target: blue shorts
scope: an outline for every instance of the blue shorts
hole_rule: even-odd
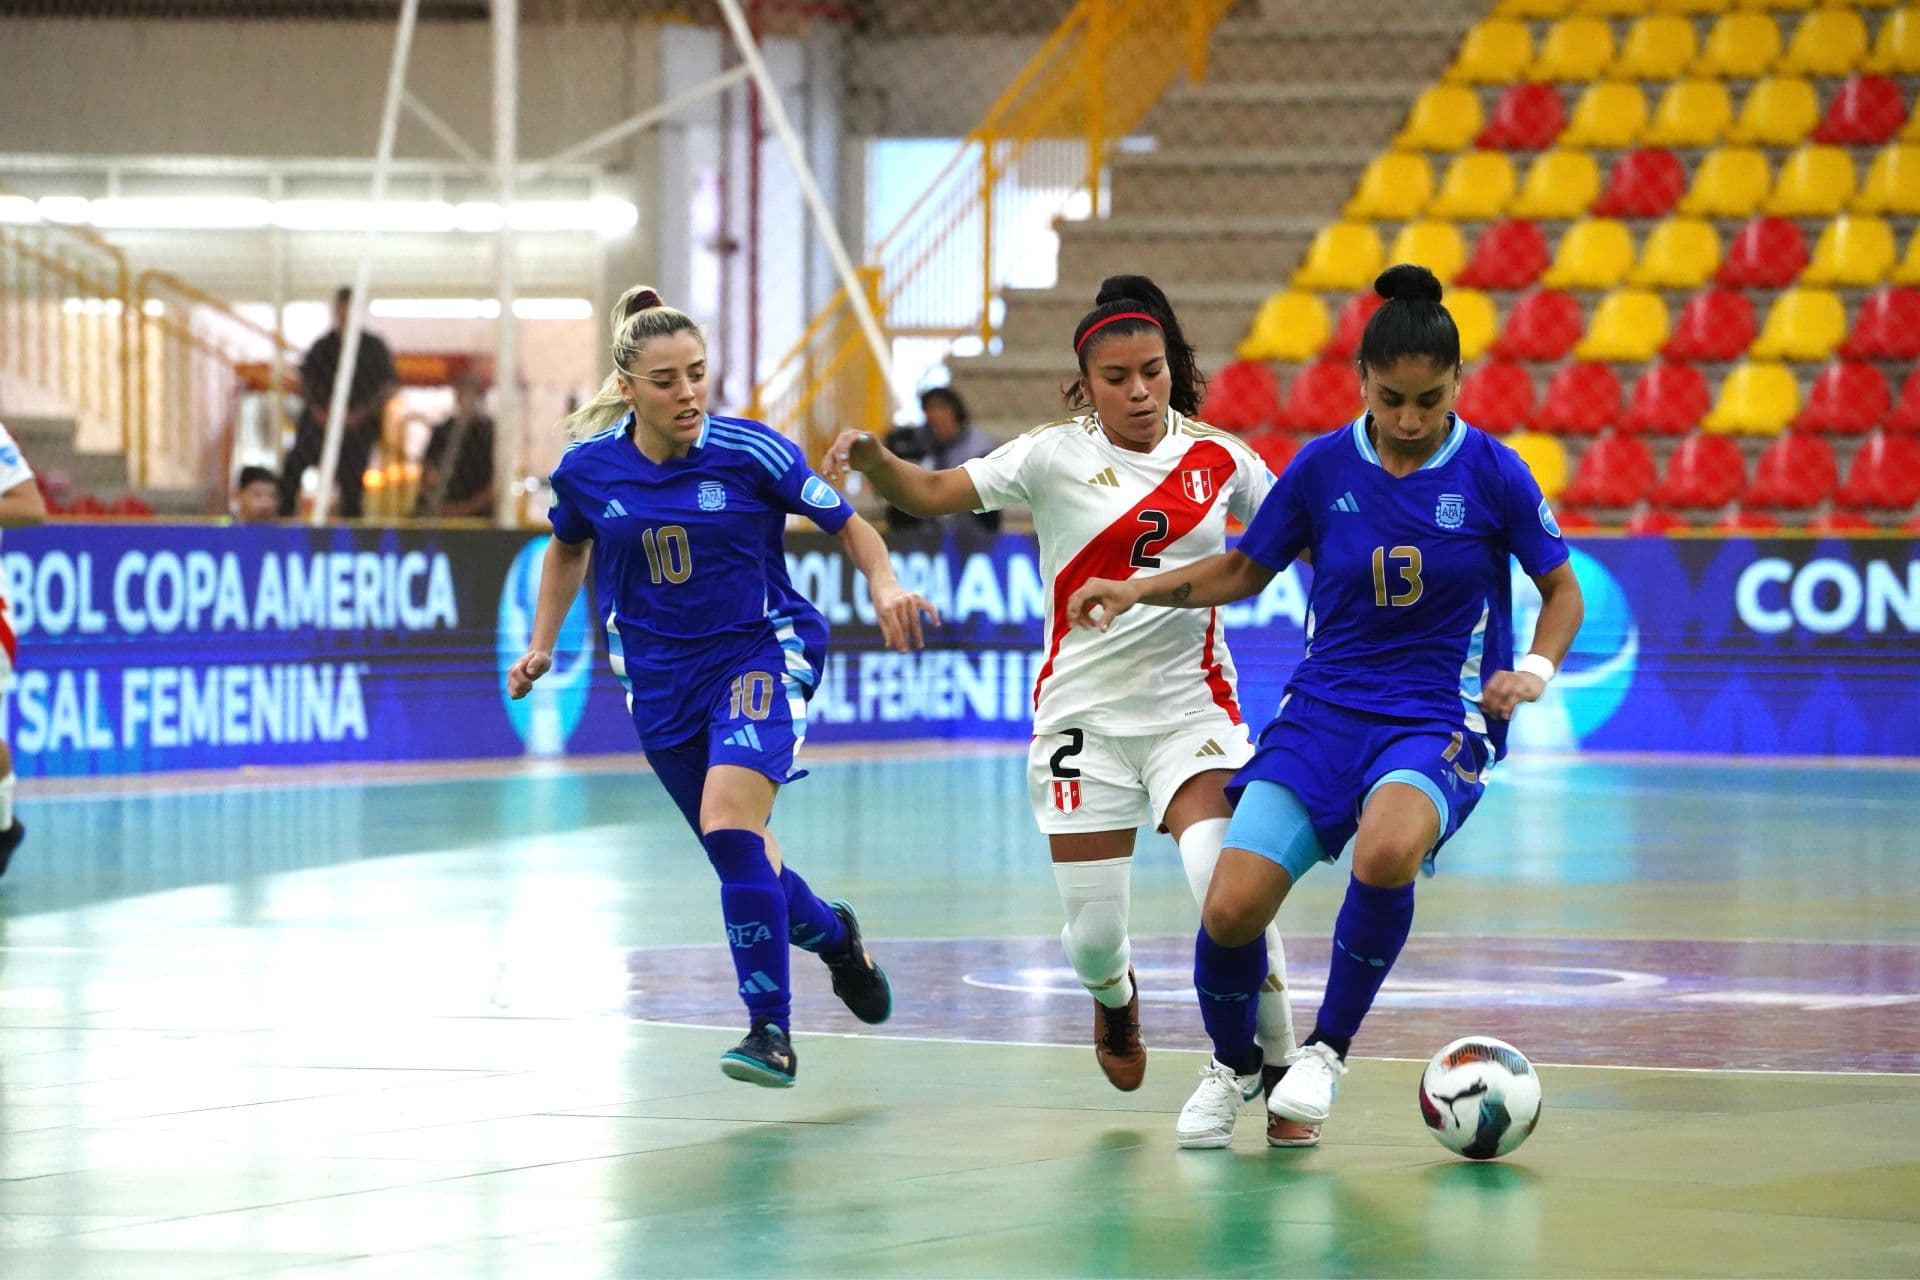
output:
[[[1289,790],[1304,808],[1324,860],[1335,861],[1356,832],[1363,806],[1376,788],[1386,782],[1408,783],[1423,792],[1433,803],[1439,817],[1439,835],[1428,855],[1430,859],[1466,820],[1482,795],[1494,750],[1485,738],[1440,721],[1394,719],[1341,707],[1295,692],[1282,701],[1280,713],[1262,732],[1253,759],[1236,773],[1226,792],[1237,807],[1250,784],[1266,781]],[[1299,857],[1271,844],[1287,841],[1292,832],[1263,833],[1254,801],[1264,789],[1255,788],[1243,823],[1239,807],[1225,843],[1259,853],[1289,868],[1296,878],[1307,868],[1295,865]]]

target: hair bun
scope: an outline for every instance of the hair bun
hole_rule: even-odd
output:
[[[1171,308],[1163,292],[1150,278],[1140,275],[1115,275],[1104,278],[1095,299],[1095,308],[1124,301],[1145,305],[1146,309],[1164,314],[1170,313]]]
[[[1377,277],[1374,287],[1377,294],[1385,300],[1423,301],[1439,304],[1443,295],[1443,287],[1438,279],[1428,268],[1415,264],[1401,263],[1388,268]]]
[[[613,310],[613,323],[616,331],[629,319],[642,312],[665,306],[660,293],[651,286],[635,286],[622,293]]]

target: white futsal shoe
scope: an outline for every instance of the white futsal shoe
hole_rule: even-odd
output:
[[[1268,1096],[1267,1105],[1271,1115],[1309,1126],[1319,1126],[1325,1123],[1338,1090],[1340,1078],[1349,1070],[1332,1047],[1322,1042],[1314,1042],[1300,1047],[1289,1055],[1287,1071]]]
[[[1238,1111],[1243,1104],[1252,1100],[1261,1093],[1261,1074],[1238,1075],[1229,1067],[1211,1057],[1208,1066],[1202,1071],[1200,1084],[1183,1107],[1176,1123],[1176,1141],[1181,1148],[1221,1148],[1230,1145]]]

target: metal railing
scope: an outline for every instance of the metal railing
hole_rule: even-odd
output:
[[[85,437],[127,450],[135,391],[130,269],[126,254],[86,229],[56,224],[0,225],[0,371],[71,412]]]

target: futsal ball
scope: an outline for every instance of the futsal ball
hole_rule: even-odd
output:
[[[1517,1149],[1533,1131],[1538,1121],[1542,1095],[1538,1077],[1526,1056],[1509,1044],[1488,1036],[1466,1036],[1445,1046],[1428,1061],[1419,1085],[1419,1102],[1422,1116],[1437,1142],[1469,1159],[1484,1160],[1506,1155]]]

